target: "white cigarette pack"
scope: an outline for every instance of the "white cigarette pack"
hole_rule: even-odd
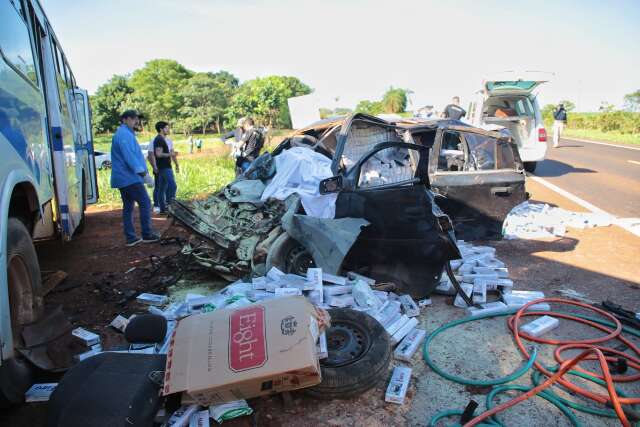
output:
[[[324,298],[326,299],[331,296],[337,295],[341,295],[351,293],[353,286],[351,285],[334,285],[332,286],[324,286],[323,288]]]
[[[136,299],[139,303],[150,305],[159,306],[165,305],[169,298],[165,295],[160,295],[148,293],[143,293],[138,295]]]
[[[80,362],[101,353],[101,346],[99,350],[98,348],[94,349],[92,346],[91,350],[78,354],[74,355],[74,360],[79,363]]]
[[[254,291],[255,290],[265,290],[266,288],[267,278],[262,276],[260,277],[256,277],[252,279],[252,283]]]
[[[477,284],[474,280],[473,291],[473,302],[477,304],[487,303],[486,302],[487,291],[486,284],[482,282],[478,283]]]
[[[401,366],[395,367],[385,395],[385,402],[394,403],[402,405],[404,403],[410,380],[412,370],[410,368]]]
[[[129,319],[121,315],[118,315],[109,325],[113,327],[121,332],[125,332],[124,331],[128,323]]]
[[[184,427],[188,426],[192,415],[198,411],[199,407],[196,403],[191,405],[183,405],[174,412],[169,419],[162,427]]]
[[[347,272],[347,277],[350,281],[354,281],[361,280],[365,282],[370,286],[374,286],[375,284],[376,283],[374,279],[364,276],[354,272]]]
[[[81,341],[87,346],[89,347],[99,343],[100,341],[100,336],[83,328],[79,327],[72,331],[72,335]]]
[[[192,414],[189,421],[189,427],[210,427],[210,420],[209,409],[202,411],[198,411]]]
[[[559,320],[553,317],[545,315],[534,320],[524,325],[519,328],[520,331],[532,336],[537,337],[542,335],[554,329],[559,326]]]
[[[468,297],[472,297],[474,285],[466,283],[461,283],[461,288]],[[460,294],[456,294],[456,296],[454,302],[454,306],[462,308],[466,308],[467,306],[466,302],[464,300]]]
[[[420,315],[420,309],[415,302],[410,296],[405,294],[399,297],[399,301],[405,314],[409,317],[414,317]]]
[[[403,314],[394,322],[390,324],[388,328],[386,328],[387,332],[391,337],[403,326],[409,321],[409,318],[405,315]]]
[[[310,291],[308,295],[309,300],[316,306],[322,305],[324,303],[323,278],[322,268],[309,268],[307,271],[307,280],[313,284],[313,290]]]
[[[484,283],[487,291],[495,291],[499,289],[499,288],[504,291],[506,287],[507,288],[512,288],[513,284],[512,280],[503,278],[493,278],[489,279],[485,278],[474,278],[474,284]]]
[[[346,285],[347,280],[345,277],[332,275],[325,272],[323,272],[322,278],[323,282],[326,282],[334,284],[343,286]]]
[[[501,268],[483,267],[478,266],[474,267],[473,272],[477,274],[495,274],[500,278],[508,278],[509,276],[508,269],[506,268]]]
[[[278,288],[276,289],[275,290],[275,295],[278,296],[282,297],[289,296],[301,296],[303,292],[299,289],[295,288]]]
[[[328,357],[328,353],[327,342],[326,333],[324,332],[320,334],[316,348],[318,359],[324,359]]]
[[[393,334],[391,338],[392,345],[399,343],[408,333],[418,325],[418,320],[414,317],[409,319],[409,321],[403,325],[400,329]]]
[[[418,302],[418,306],[422,308],[428,306],[432,305],[432,300],[429,298],[425,298],[427,299],[423,299],[419,301]]]
[[[326,299],[326,303],[331,306],[341,308],[347,307],[356,305],[353,296],[350,294],[344,294],[342,295],[331,295]]]
[[[268,280],[272,281],[276,281],[278,280],[286,274],[280,270],[276,267],[272,267],[269,271],[266,276]]]
[[[25,396],[25,402],[44,402],[49,400],[50,396],[58,385],[58,383],[40,383],[38,384],[34,384],[26,391]]]
[[[400,360],[404,361],[409,362],[419,347],[426,336],[426,331],[418,328],[414,328],[404,337],[400,343],[396,348],[394,352],[394,358]]]
[[[492,302],[481,304],[482,308],[477,308],[473,306],[467,307],[467,313],[472,316],[477,315],[488,314],[492,314],[504,312],[510,308],[506,304],[500,301]]]

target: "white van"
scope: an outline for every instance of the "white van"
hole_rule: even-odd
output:
[[[476,93],[469,107],[467,118],[470,124],[495,131],[496,125],[501,126],[509,130],[517,145],[526,172],[534,172],[537,162],[544,160],[547,148],[547,136],[535,89],[549,79],[541,79],[542,75],[551,73],[529,72],[517,75],[512,72],[505,72],[483,82],[483,89]]]

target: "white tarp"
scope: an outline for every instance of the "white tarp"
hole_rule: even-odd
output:
[[[337,194],[320,195],[319,188],[320,181],[333,176],[331,169],[331,160],[325,156],[305,147],[294,147],[281,153],[274,157],[276,165],[276,174],[266,187],[261,197],[262,202],[272,198],[283,200],[294,193],[299,194],[303,206],[308,216],[323,218],[335,218],[335,205]]]

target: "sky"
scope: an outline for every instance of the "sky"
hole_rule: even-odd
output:
[[[640,1],[490,1],[372,0],[284,0],[280,1],[236,0],[40,0],[63,47],[79,85],[93,92],[113,75],[130,73],[151,59],[170,58],[195,71],[229,70],[242,81],[274,74],[296,76],[313,88],[321,99],[338,99],[336,105],[353,108],[359,100],[378,100],[390,86],[410,89],[413,108],[432,103],[440,111],[454,95],[460,96],[464,107],[481,87],[483,79],[493,73],[506,70],[524,71],[533,70],[553,72],[549,82],[539,88],[540,105],[567,99],[575,103],[578,111],[596,111],[603,101],[622,107],[623,96],[640,88]]]

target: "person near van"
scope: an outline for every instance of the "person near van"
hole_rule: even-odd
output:
[[[197,152],[201,152],[203,143],[202,139],[199,138],[195,140],[195,144],[197,151]]]
[[[121,124],[112,137],[111,156],[112,163],[111,178],[111,187],[119,190],[123,204],[123,226],[127,246],[133,246],[142,242],[148,243],[160,240],[159,234],[152,229],[151,220],[151,202],[144,185],[151,183],[153,179],[149,176],[144,156],[137,141],[134,130],[139,122],[138,112],[132,110],[127,110],[120,115]],[[133,220],[133,212],[136,202],[138,206],[142,234],[142,238],[137,237]]]
[[[153,142],[154,155],[156,163],[158,179],[158,193],[157,193],[159,209],[161,214],[166,213],[167,206],[175,197],[177,187],[172,168],[172,161],[173,157],[172,150],[167,142],[167,136],[170,132],[170,128],[168,122],[160,121],[155,126],[158,133]]]
[[[567,113],[564,106],[561,102],[554,111],[553,114],[554,121],[553,128],[553,147],[556,148],[559,146],[559,141],[562,133],[567,122]]]
[[[264,138],[261,132],[254,127],[254,122],[252,118],[246,118],[243,124],[243,134],[239,144],[240,150],[240,155],[236,161],[236,165],[239,170],[238,172],[243,172],[247,170],[252,162],[259,156],[264,143]]]
[[[457,95],[452,98],[452,103],[446,106],[442,113],[442,117],[451,119],[455,120],[459,120],[466,115],[466,111],[460,106],[460,99]]]

